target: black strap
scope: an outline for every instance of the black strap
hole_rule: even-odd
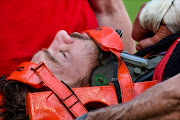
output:
[[[164,71],[163,78],[165,80],[176,75],[176,74],[180,73],[180,41],[176,46],[167,63],[166,64]]]
[[[169,36],[163,39],[159,42],[156,44],[152,46],[150,46],[139,51],[140,52],[135,53],[135,55],[143,57],[144,56],[150,53],[155,54],[168,50],[168,49],[173,42],[179,37],[180,37],[180,32],[178,33],[176,33]]]

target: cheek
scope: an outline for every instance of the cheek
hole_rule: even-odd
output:
[[[95,48],[86,46],[82,49],[78,49],[80,50],[76,51],[76,56],[73,57],[73,61],[75,61],[71,64],[75,64],[73,65],[77,67],[75,68],[79,70],[77,71],[81,71],[81,73],[87,73],[93,66],[97,65],[98,62],[97,57],[99,55],[95,55],[98,53],[93,51],[95,50]]]
[[[83,47],[85,48],[81,51],[83,51],[82,55],[86,61],[89,61],[87,62],[91,63],[98,59],[98,55],[99,51],[98,47],[91,42],[93,44],[88,45],[88,44]]]

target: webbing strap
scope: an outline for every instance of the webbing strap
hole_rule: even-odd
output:
[[[116,55],[118,60],[119,65],[118,72],[118,80],[120,87],[121,91],[122,101],[123,103],[128,101],[134,97],[134,92],[133,83],[129,72],[128,69],[122,60],[120,60],[120,54],[123,49],[123,44],[120,37],[119,36],[114,30],[108,27],[100,27],[99,29],[89,30],[83,31],[85,32],[93,39],[102,50],[108,52],[110,51]]]
[[[40,80],[48,86],[58,97],[70,111],[75,117],[78,117],[86,113],[87,113],[87,111],[85,107],[83,106],[81,102],[69,88],[63,83],[57,79],[55,77],[51,72],[46,66],[43,62],[41,63],[35,67],[33,69],[34,73],[38,76]]]
[[[125,64],[122,60],[118,59],[119,66],[118,71],[118,81],[120,86],[122,99],[122,103],[126,102],[130,100],[134,97],[134,89],[133,84],[130,73],[129,73],[128,69]]]

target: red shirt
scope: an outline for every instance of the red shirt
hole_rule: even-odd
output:
[[[96,19],[94,14],[87,0],[0,0],[0,59],[0,73],[5,75],[9,75],[20,63],[26,61],[30,61],[34,53],[40,50],[49,46],[58,30],[65,30],[69,33],[76,31],[79,32],[86,29],[90,29],[98,27]]]

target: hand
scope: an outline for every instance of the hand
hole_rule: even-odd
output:
[[[162,20],[162,24],[160,25],[158,30],[155,34],[151,31],[144,29],[141,25],[139,21],[139,17],[141,13],[142,10],[146,4],[143,4],[140,9],[137,15],[133,24],[132,36],[134,39],[134,40],[138,41],[138,44],[136,46],[136,50],[138,50],[138,51],[142,49],[155,44],[164,38],[171,34],[172,34],[170,30],[167,27],[163,21]]]
[[[136,50],[138,51],[149,46],[153,45],[157,43],[164,38],[172,34],[172,32],[168,29],[166,25],[160,25],[159,29],[158,30],[154,35],[154,36],[144,39],[140,40],[137,44],[136,46]]]

